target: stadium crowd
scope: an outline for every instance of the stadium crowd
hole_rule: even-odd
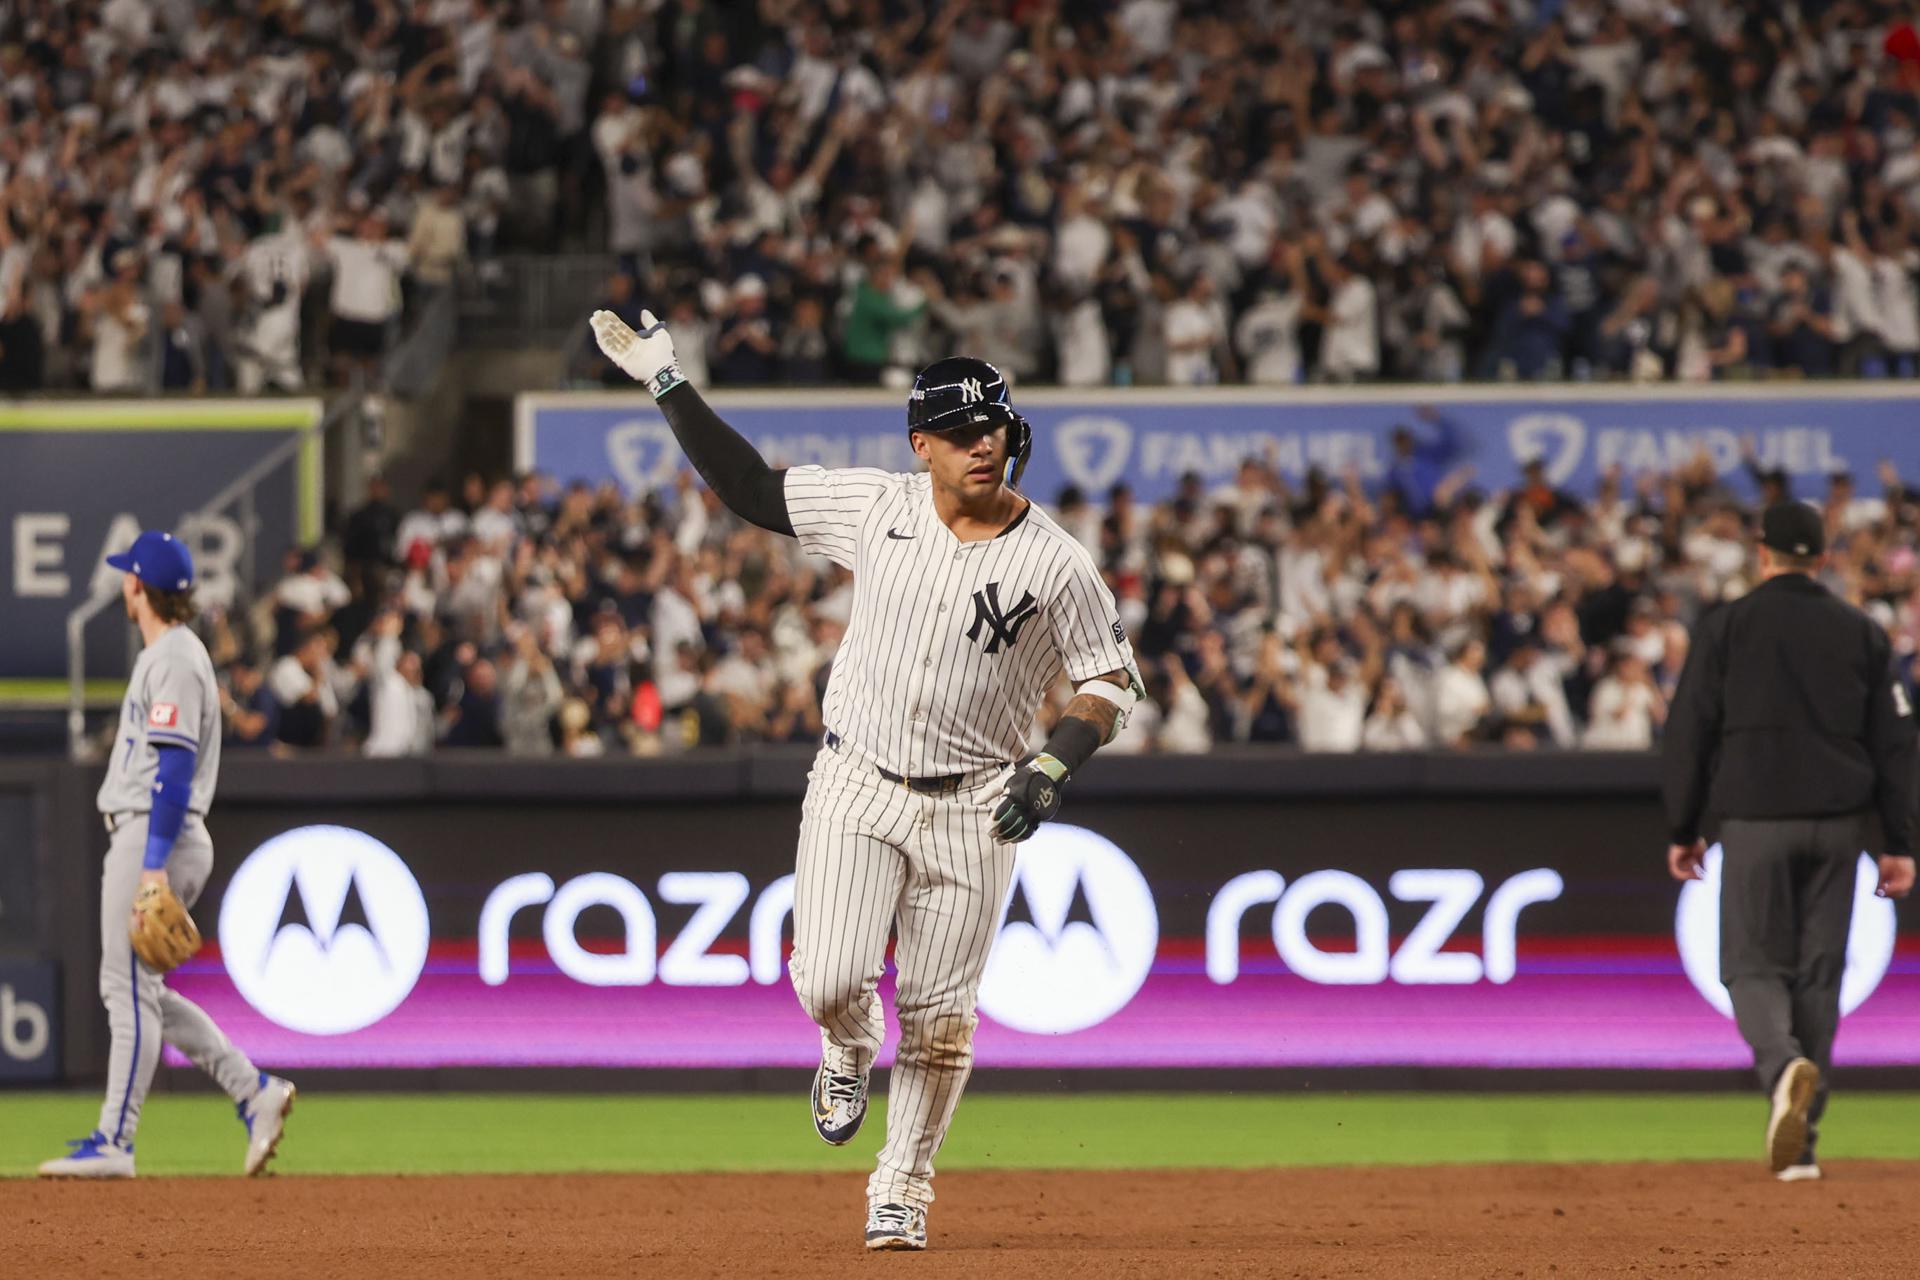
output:
[[[1396,434],[1392,467],[1372,483],[1313,474],[1290,485],[1257,459],[1215,491],[1189,476],[1170,500],[1149,508],[1120,487],[1102,496],[1063,491],[1049,509],[1092,551],[1118,598],[1149,694],[1111,751],[1199,752],[1227,743],[1293,744],[1316,752],[1426,748],[1644,749],[1656,742],[1698,612],[1753,585],[1752,506],[1736,501],[1705,456],[1669,476],[1606,476],[1592,495],[1555,490],[1536,463],[1514,493],[1479,493],[1447,455],[1447,422],[1429,411]],[[203,621],[225,685],[229,746],[278,750],[349,749],[385,757],[480,746],[531,754],[654,754],[719,743],[818,741],[821,692],[850,611],[851,575],[733,518],[687,474],[671,487],[628,502],[615,488],[557,487],[539,475],[428,491],[420,507],[401,513],[382,486],[346,522],[329,554],[294,553],[274,591],[251,609],[211,610]],[[1860,497],[1851,476],[1836,475],[1818,495],[1834,540],[1828,584],[1878,617],[1910,665],[1920,624],[1920,497],[1883,466],[1880,497]],[[1763,501],[1787,493],[1786,477],[1752,468]],[[1042,729],[1065,701],[1063,684],[1038,719]]]
[[[670,319],[689,375],[716,383],[870,381],[963,348],[1024,379],[1079,384],[1297,380],[1914,375],[1920,350],[1913,220],[1920,197],[1920,39],[1899,6],[1877,0],[1758,4],[1723,0],[1450,0],[1362,5],[1331,0],[976,0],[925,6],[896,0],[331,0],[7,0],[0,4],[0,389],[289,389],[368,365],[391,340],[405,298],[485,276],[502,251],[604,250],[622,263],[605,303],[631,317],[644,302]],[[582,341],[569,375],[591,382],[609,371]]]

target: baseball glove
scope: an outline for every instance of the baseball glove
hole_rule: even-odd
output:
[[[133,904],[134,919],[130,925],[130,939],[135,952],[148,967],[160,973],[168,973],[198,952],[202,943],[199,932],[186,908],[168,886],[154,883],[145,885],[139,890]]]

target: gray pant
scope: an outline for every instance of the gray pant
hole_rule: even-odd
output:
[[[1856,868],[1867,833],[1867,820],[1862,814],[1820,819],[1729,820],[1722,824],[1721,977],[1730,993],[1739,1030],[1754,1051],[1756,1074],[1769,1092],[1789,1061],[1804,1056],[1819,1066],[1821,1079],[1811,1115],[1816,1123],[1826,1107],[1833,1044],[1840,1018],[1840,991],[1852,914]],[[1808,1149],[1812,1150],[1815,1129],[1809,1128]]]
[[[106,1094],[98,1130],[111,1140],[131,1145],[164,1041],[182,1052],[239,1103],[251,1098],[258,1088],[259,1072],[199,1007],[165,987],[164,977],[138,960],[129,939],[129,920],[143,865],[147,833],[146,815],[129,816],[113,831],[102,876],[100,993],[107,1012],[111,1038]],[[183,903],[191,907],[204,888],[213,866],[213,847],[202,819],[189,815],[165,865],[171,886]]]

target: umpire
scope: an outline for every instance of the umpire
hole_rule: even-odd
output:
[[[1716,817],[1723,847],[1719,959],[1739,1030],[1753,1050],[1756,1072],[1773,1099],[1766,1140],[1771,1170],[1785,1182],[1817,1178],[1816,1125],[1824,1108],[1855,889],[1855,869],[1877,815],[1883,838],[1879,893],[1902,898],[1914,884],[1915,729],[1907,691],[1892,667],[1890,640],[1879,626],[1814,580],[1826,557],[1822,517],[1808,504],[1780,501],[1764,511],[1759,556],[1762,584],[1744,597],[1704,616],[1697,627],[1666,728],[1664,795],[1670,829],[1669,870],[1679,880],[1702,877],[1702,818]]]

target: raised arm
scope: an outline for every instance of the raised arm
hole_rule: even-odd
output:
[[[795,536],[785,499],[785,470],[770,467],[754,447],[714,412],[679,370],[667,328],[648,311],[641,312],[642,329],[637,333],[614,313],[600,309],[590,319],[596,341],[609,360],[647,388],[665,416],[681,448],[705,482],[736,516],[779,535]]]

